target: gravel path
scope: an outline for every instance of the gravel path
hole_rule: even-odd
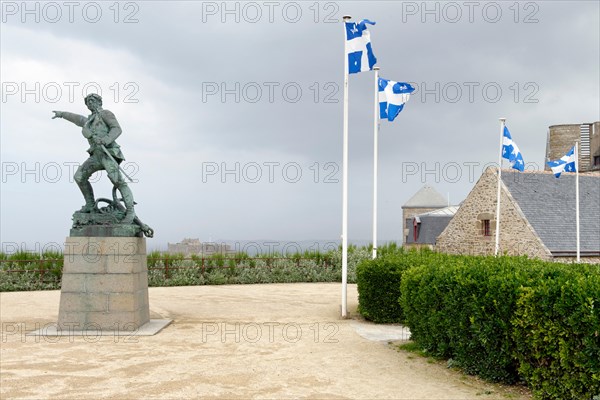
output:
[[[319,283],[149,288],[151,318],[173,318],[173,323],[155,336],[124,335],[43,337],[24,336],[24,332],[54,325],[58,315],[60,291],[0,293],[0,318],[2,325],[0,361],[0,398],[59,399],[110,398],[119,399],[244,398],[413,399],[527,399],[517,391],[481,382],[409,353],[398,351],[387,342],[389,338],[405,340],[407,331],[401,327],[381,327],[362,321],[356,316],[357,296],[355,285],[349,285],[348,306],[352,319],[339,320],[340,284]]]

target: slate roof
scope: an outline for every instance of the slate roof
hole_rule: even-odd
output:
[[[459,206],[449,206],[447,207],[431,211],[425,213],[419,214],[420,217],[425,216],[454,216],[458,210]]]
[[[576,249],[576,232],[575,173],[564,173],[557,179],[551,172],[526,172],[522,173],[506,170],[502,170],[502,181],[523,212],[525,216],[544,244],[553,254],[560,253],[574,253]],[[580,202],[580,252],[600,252],[600,175],[579,175]]]
[[[401,208],[439,208],[446,207],[448,204],[447,199],[438,192],[431,186],[425,185],[406,202]]]
[[[406,240],[407,244],[436,244],[436,239],[446,227],[458,209],[458,206],[451,206],[445,208],[424,213],[417,215],[421,222],[419,231],[419,235],[416,241],[414,239],[414,233],[413,217],[406,219],[406,227],[408,227],[408,236]]]

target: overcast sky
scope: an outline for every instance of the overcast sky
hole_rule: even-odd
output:
[[[344,37],[341,16],[348,14],[356,21],[367,18],[378,23],[368,28],[383,78],[411,82],[418,89],[395,122],[382,121],[379,139],[379,236],[382,241],[401,241],[401,206],[426,183],[457,204],[464,199],[486,166],[498,160],[499,118],[503,116],[530,169],[542,169],[548,125],[589,122],[600,120],[600,6],[598,1],[466,2],[335,1],[331,2],[197,2],[193,1],[71,2],[39,2],[3,1],[1,31],[1,243],[5,251],[23,242],[29,249],[62,242],[69,233],[72,213],[84,203],[72,176],[77,164],[87,160],[87,143],[78,127],[62,119],[51,120],[53,109],[88,115],[83,99],[87,92],[101,92],[105,108],[114,112],[124,131],[118,141],[126,158],[124,169],[138,181],[131,185],[140,219],[155,229],[155,238],[148,241],[150,249],[166,249],[166,243],[193,236],[203,241],[340,241],[342,210],[342,120]],[[349,241],[370,240],[372,219],[374,72],[365,72],[350,76]],[[104,173],[93,183],[97,197],[110,197],[110,184]]]

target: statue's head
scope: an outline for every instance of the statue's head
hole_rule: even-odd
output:
[[[84,101],[86,105],[90,111],[95,111],[102,106],[102,99],[100,95],[93,93],[91,93],[85,97]]]

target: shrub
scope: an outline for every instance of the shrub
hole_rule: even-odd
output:
[[[525,379],[539,398],[560,399],[588,399],[600,393],[600,316],[596,305],[600,303],[600,274],[598,266],[584,266],[550,263],[518,257],[474,257],[439,255],[432,259],[433,263],[407,270],[401,278],[401,305],[413,339],[423,349],[433,355],[452,359],[452,364],[471,374],[476,374],[488,380],[510,383]]]
[[[434,254],[426,250],[405,252],[399,247],[382,251],[376,259],[366,259],[359,263],[356,270],[356,281],[358,286],[359,302],[358,310],[366,319],[380,323],[389,323],[402,322],[405,318],[398,300],[400,296],[400,285],[403,272],[413,266],[422,262],[423,258],[428,258]]]
[[[449,328],[450,342],[453,353],[453,359],[466,373],[478,375],[485,379],[510,383],[516,382],[519,378],[516,371],[517,366],[513,357],[514,343],[511,333],[510,320],[516,309],[516,303],[522,285],[526,285],[531,278],[527,270],[522,268],[525,258],[507,257],[469,257],[460,259],[454,275],[454,285],[446,293],[449,304],[447,318],[450,322],[454,321]]]
[[[452,356],[448,326],[452,323],[446,319],[448,305],[444,300],[445,287],[450,286],[450,266],[434,263],[414,267],[404,272],[402,279],[399,299],[405,318],[405,322],[410,328],[412,340],[419,344],[422,349],[435,356],[448,358]]]
[[[60,289],[60,277],[57,278],[54,273],[44,275],[44,279],[40,279],[40,273],[33,271],[29,271],[17,273],[11,273],[1,270],[0,271],[0,292],[21,291],[50,290]]]
[[[519,363],[519,372],[533,390],[536,397],[547,399],[589,399],[600,394],[600,273],[588,267],[573,265],[566,268],[562,268],[538,280],[534,286],[524,288],[522,296],[518,300],[518,306],[512,322],[514,327],[513,333],[516,344],[515,356]]]
[[[58,251],[45,251],[41,254],[21,250],[12,254],[0,253],[0,282],[0,291],[52,290],[60,288],[60,282],[62,274],[63,260],[63,253]]]
[[[515,312],[522,285],[530,285],[533,277],[541,271],[535,268],[523,268],[526,263],[540,263],[520,257],[480,257],[440,255],[436,257],[435,264],[408,271],[403,278],[401,303],[405,311],[407,324],[411,330],[412,338],[432,355],[452,359],[452,363],[470,374],[476,374],[487,380],[511,383],[518,381],[517,364],[513,356],[515,345],[512,337],[510,321]]]
[[[309,251],[287,255],[270,254],[257,258],[251,258],[245,253],[239,253],[226,257],[222,253],[208,256],[192,256],[187,260],[183,254],[170,254],[152,250],[147,257],[149,286],[173,286],[217,284],[268,283],[299,282],[341,282],[341,250],[337,249],[325,253]],[[7,260],[2,262],[0,270],[0,291],[13,291],[47,289],[60,289],[63,255],[59,253],[45,253],[42,258],[50,261],[39,262],[41,256],[25,252],[11,254],[0,253],[0,260]],[[367,249],[354,247],[349,248],[348,267],[348,283],[356,283],[356,267],[359,262],[370,257],[370,253]],[[15,272],[7,273],[8,269],[27,270],[27,273]],[[43,269],[43,276],[38,272],[30,271]]]
[[[148,268],[152,268],[159,267],[163,265],[162,260],[164,258],[163,254],[159,251],[154,251],[150,252],[147,256],[147,264]]]

